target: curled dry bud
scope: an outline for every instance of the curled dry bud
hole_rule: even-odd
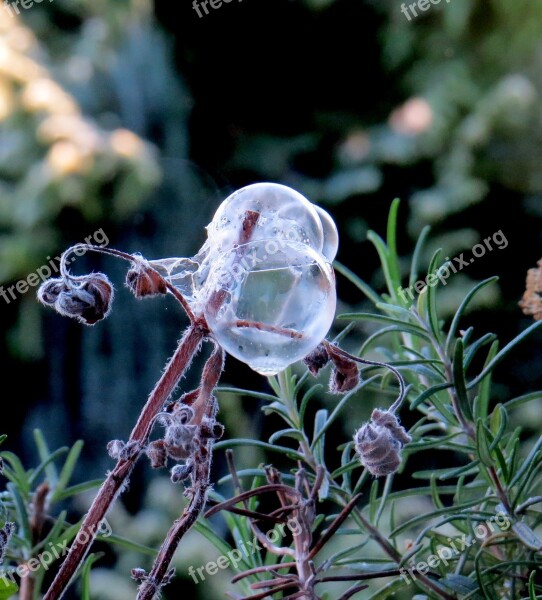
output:
[[[331,375],[330,382],[330,391],[333,393],[345,393],[354,389],[360,383],[360,375],[358,367],[355,361],[347,357],[344,353],[334,350],[335,346],[329,343],[328,350],[329,356],[334,365]]]
[[[354,435],[355,447],[361,462],[369,471],[375,477],[385,476],[396,472],[401,463],[401,450],[406,443],[410,442],[411,438],[393,413],[385,410],[375,409],[372,414],[370,422],[363,425]]]
[[[167,293],[167,286],[165,281],[162,276],[157,273],[147,262],[142,259],[137,259],[128,272],[126,278],[126,285],[136,298],[150,297],[158,295],[162,295]]]
[[[147,572],[142,568],[133,568],[131,571],[131,577],[136,581],[140,582],[144,580],[147,576]]]
[[[63,279],[52,278],[46,281],[42,284],[38,290],[38,298],[40,302],[47,306],[54,307],[55,303],[59,297],[60,293],[68,289]]]
[[[176,484],[180,483],[188,478],[191,474],[193,470],[193,466],[192,463],[187,463],[183,465],[178,465],[174,466],[171,470],[171,481]]]
[[[54,307],[61,315],[73,318],[86,325],[93,325],[109,315],[114,295],[113,287],[106,276],[100,272],[71,279],[51,279],[42,284],[38,291],[38,299],[45,305]]]
[[[153,469],[157,469],[164,468],[167,463],[167,453],[164,440],[157,440],[151,443],[150,443],[146,450],[146,453],[149,458]]]
[[[329,363],[330,358],[325,345],[322,343],[317,346],[317,348],[304,358],[304,362],[313,376],[317,376],[320,370],[325,367]]]

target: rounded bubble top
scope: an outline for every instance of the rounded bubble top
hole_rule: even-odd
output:
[[[320,218],[323,230],[323,242],[322,253],[329,262],[333,262],[337,254],[339,246],[339,234],[335,223],[329,213],[317,205],[314,205],[317,212]]]
[[[273,183],[257,183],[245,187],[233,193],[220,205],[207,229],[210,243],[216,248],[224,251],[239,243],[243,236],[243,224],[247,210],[259,214],[256,225],[251,233],[251,240],[278,238],[306,244],[321,253],[324,240],[322,222],[314,205],[300,193],[284,185]]]

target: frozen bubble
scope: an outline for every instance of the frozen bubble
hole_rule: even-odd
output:
[[[324,339],[333,321],[336,304],[335,282],[332,268],[318,253],[308,246],[293,242],[284,243],[273,255],[267,255],[266,246],[260,239],[240,246],[223,253],[212,262],[203,295],[205,317],[214,336],[227,352],[242,361],[261,374],[273,375],[306,356]]]
[[[300,241],[309,245],[321,253],[324,238],[321,221],[314,205],[298,192],[286,186],[273,183],[258,183],[243,188],[230,195],[219,207],[207,229],[211,244],[217,249],[225,252],[243,240],[243,226],[247,210],[258,214],[258,220],[250,235],[250,241],[272,238],[288,239],[294,241]]]
[[[339,245],[339,237],[336,225],[329,213],[317,205],[314,205],[317,212],[320,218],[323,230],[323,237],[324,235],[322,253],[329,262],[333,262],[337,254]]]

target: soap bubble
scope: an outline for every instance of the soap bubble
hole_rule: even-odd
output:
[[[273,183],[258,183],[243,188],[233,193],[220,205],[207,229],[210,242],[217,249],[224,251],[228,250],[236,244],[249,240],[243,240],[243,224],[248,210],[258,214],[257,221],[250,235],[251,240],[278,238],[307,244],[320,253],[323,246],[323,236],[322,223],[314,205],[298,192],[286,186]]]
[[[323,242],[322,253],[326,259],[330,262],[334,260],[337,254],[339,245],[339,237],[336,225],[329,213],[316,204],[314,206],[321,220],[323,231]]]
[[[196,256],[189,258],[171,258],[149,263],[181,291],[196,316],[204,315],[210,330],[217,341],[229,353],[264,375],[276,374],[313,351],[325,337],[333,321],[336,304],[335,280],[331,264],[338,250],[338,233],[334,222],[328,213],[291,188],[273,183],[261,183],[248,186],[229,196],[219,207],[207,229],[209,237]]]
[[[256,240],[222,253],[213,261],[205,287],[204,313],[210,329],[216,339],[228,353],[246,363],[259,373],[269,376],[278,373],[294,362],[302,359],[320,343],[327,333],[334,318],[336,303],[335,284],[333,270],[320,254],[303,243],[271,240]]]

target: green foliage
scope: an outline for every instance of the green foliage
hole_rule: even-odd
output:
[[[377,323],[382,327],[363,344],[362,353],[377,353],[401,371],[410,388],[402,419],[409,422],[413,441],[405,447],[400,477],[392,475],[383,480],[373,479],[359,463],[351,440],[336,448],[327,443],[328,433],[344,421],[352,427],[349,408],[372,392],[381,395],[394,391],[388,378],[375,373],[372,367],[363,368],[363,379],[358,388],[342,397],[333,410],[318,408],[319,383],[311,384],[306,373],[299,377],[289,370],[269,380],[273,395],[238,389],[238,393],[263,402],[262,411],[270,418],[278,418],[285,424],[266,440],[228,440],[218,443],[216,449],[250,445],[271,449],[270,458],[280,466],[285,483],[303,467],[312,482],[323,468],[325,483],[319,491],[314,539],[324,534],[331,521],[359,491],[364,497],[331,540],[326,557],[316,560],[316,577],[323,579],[317,592],[338,598],[337,583],[326,582],[324,576],[338,575],[350,581],[369,579],[370,598],[387,598],[392,592],[399,598],[411,598],[417,590],[421,598],[531,598],[542,592],[540,548],[540,515],[542,468],[542,438],[530,441],[514,423],[517,411],[527,402],[539,402],[540,392],[493,404],[491,382],[496,366],[504,365],[518,345],[542,325],[536,322],[500,349],[495,335],[476,331],[470,324],[467,311],[476,294],[496,281],[494,277],[475,285],[446,326],[439,312],[438,287],[426,285],[415,302],[408,306],[397,293],[401,283],[396,242],[397,202],[392,205],[386,242],[375,233],[368,234],[381,259],[387,287],[381,294],[343,267],[337,269],[357,285],[374,307],[374,312],[351,313],[338,316],[344,321]],[[418,578],[409,584],[395,572],[390,580],[389,570],[424,565],[446,547],[452,556],[432,567],[428,579]],[[238,548],[253,538],[246,515],[228,514],[225,521]],[[235,474],[247,489],[257,489],[265,479],[265,469],[251,465]],[[238,571],[269,563],[271,553],[263,551],[248,564],[239,564]],[[250,593],[252,585],[270,578],[258,573],[240,581],[245,595]],[[206,536],[224,553],[224,542],[205,525]],[[440,266],[438,252],[427,269],[431,274]],[[417,278],[422,265],[412,264],[412,277]],[[252,498],[251,510],[263,510],[263,505]],[[417,467],[429,461],[437,466],[428,470]],[[221,481],[222,486],[232,481],[230,476]],[[368,598],[367,591],[358,597]]]
[[[41,430],[34,430],[34,438],[40,462],[32,468],[26,468],[16,455],[6,450],[0,453],[4,464],[3,475],[6,481],[5,490],[0,495],[0,511],[2,523],[13,522],[16,526],[15,532],[10,538],[1,572],[5,579],[0,579],[0,598],[6,599],[14,596],[19,588],[16,584],[22,572],[16,573],[18,566],[24,573],[21,577],[33,579],[32,598],[39,599],[43,580],[47,569],[56,567],[62,556],[63,550],[77,534],[81,523],[71,524],[67,519],[66,501],[85,491],[95,489],[101,485],[101,479],[69,486],[83,445],[80,440],[71,448],[64,447],[50,452]],[[87,590],[90,566],[98,559],[100,555],[91,555],[81,573],[85,590]],[[24,569],[34,559],[36,567],[29,571]],[[82,594],[89,599],[88,590]],[[40,557],[45,557],[41,563]]]

